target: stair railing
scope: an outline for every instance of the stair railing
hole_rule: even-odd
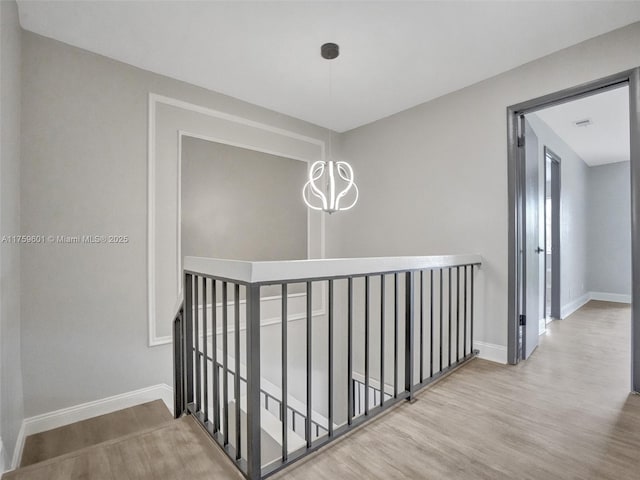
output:
[[[411,399],[415,392],[464,364],[478,354],[473,345],[475,277],[482,260],[478,255],[320,260],[280,262],[246,262],[189,257],[184,260],[184,310],[178,314],[174,323],[176,414],[192,414],[249,480],[265,479],[402,401]],[[276,458],[268,458],[262,435],[270,401],[278,401],[278,432],[268,431],[281,450]],[[277,369],[280,382],[278,394],[262,389],[262,369]],[[261,347],[261,330],[279,327],[278,335],[267,334]],[[291,434],[302,436],[302,446],[290,446]],[[273,298],[280,299],[275,321],[272,317]],[[302,411],[289,407],[294,398],[305,406]],[[297,417],[304,425],[303,429],[292,427]],[[274,292],[279,295],[267,297],[261,297],[261,291]],[[297,348],[303,352],[298,358],[292,357]]]

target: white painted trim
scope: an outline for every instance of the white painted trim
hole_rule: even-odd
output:
[[[603,292],[588,292],[570,303],[562,307],[561,312],[561,318],[564,319],[579,309],[591,300],[601,301],[630,304],[632,303],[632,299],[631,295],[623,294],[618,294]]]
[[[155,207],[156,203],[155,194],[156,175],[155,150],[156,141],[155,137],[156,125],[156,103],[150,94],[148,106],[148,158],[147,165],[148,173],[147,190],[148,188],[147,197],[148,208],[147,215],[147,224],[148,228],[147,235],[147,263],[148,275],[147,279],[148,285],[148,338],[149,346],[154,345],[157,340],[155,319],[156,315],[155,261]]]
[[[22,454],[26,437],[25,430],[25,425],[23,420],[17,437],[11,464],[9,467],[10,471],[18,468],[22,457]]]
[[[280,306],[281,300],[281,296],[261,297],[261,311],[271,311]],[[326,315],[326,289],[323,284],[320,293],[321,303],[320,308],[313,309],[312,314],[313,318]],[[288,322],[294,322],[306,319],[306,307],[297,313],[293,310],[294,302],[290,302],[289,307]],[[279,315],[265,318],[261,318],[260,325],[262,328],[281,324],[281,319]],[[172,343],[172,336],[156,337],[156,344],[167,343]],[[241,307],[241,324],[240,331],[246,331],[246,326],[244,316],[246,309]],[[294,299],[304,297],[306,298],[306,293],[288,294],[288,299]],[[216,307],[218,318],[222,318],[222,302],[217,302]],[[211,304],[207,302],[207,308],[209,323],[210,324],[212,318],[211,313]],[[228,327],[228,333],[233,333],[235,330],[233,324]],[[233,307],[234,301],[228,301],[228,308]],[[218,326],[218,335],[222,335],[222,327]],[[240,305],[246,305],[246,299],[241,299]],[[198,308],[200,312],[204,309],[201,303]],[[274,307],[268,307],[272,303]]]
[[[306,319],[306,305],[302,305],[298,313],[295,313],[295,300],[304,298],[306,302],[306,293],[296,293],[287,295],[289,302],[289,309],[287,317],[288,324],[290,323]],[[261,311],[271,311],[276,308],[280,307],[282,295],[261,297]],[[281,324],[281,315],[260,318],[260,328]],[[326,303],[324,301],[319,309],[312,309],[312,317],[324,316],[326,313]],[[207,303],[207,331],[211,332],[212,307],[212,303]],[[246,319],[244,313],[247,309],[241,308],[240,331],[246,331]],[[222,318],[222,314],[223,306],[222,302],[216,302],[216,309],[217,318]],[[226,331],[230,334],[235,332],[235,326],[231,323]],[[234,305],[233,300],[227,302],[227,309],[231,310]],[[217,335],[222,335],[223,329],[219,324],[216,331]],[[246,305],[246,299],[240,299],[239,305]],[[198,307],[199,312],[203,312],[204,306],[201,303]],[[212,336],[212,332],[207,334],[208,337]],[[232,312],[228,316],[232,318]],[[201,313],[200,318],[204,318]],[[203,334],[199,335],[202,339]],[[272,304],[271,308],[268,304]]]
[[[185,270],[195,273],[205,274],[222,277],[234,281],[250,283],[275,282],[290,280],[304,280],[312,278],[322,278],[338,276],[373,274],[387,272],[446,267],[460,265],[479,264],[483,261],[481,255],[471,254],[454,255],[407,257],[351,258],[250,262],[199,257],[185,257],[184,262]]]
[[[545,332],[546,330],[546,326],[547,322],[545,318],[541,318],[539,321],[539,335]]]
[[[182,183],[182,165],[183,137],[186,133],[179,129],[178,133],[177,172],[177,183],[176,192],[177,190],[176,209],[176,261],[177,275],[176,275],[178,298],[178,305],[182,303],[183,299],[183,286],[184,276],[182,273],[182,220],[181,216],[182,210],[182,193],[181,189]],[[176,310],[179,308],[177,305]]]
[[[602,292],[590,292],[590,300],[604,301],[611,302],[631,304],[632,300],[631,295],[625,294],[618,294]]]
[[[147,264],[148,316],[148,346],[152,347],[171,343],[172,339],[170,335],[157,337],[156,312],[156,268],[155,264],[156,252],[155,224],[156,206],[155,186],[156,180],[156,136],[157,104],[160,103],[233,123],[247,126],[285,137],[309,143],[320,147],[320,157],[325,159],[325,141],[235,115],[212,109],[170,97],[149,92],[148,101],[148,179],[147,186],[148,190],[147,233]],[[262,150],[253,145],[240,145],[218,138],[213,141],[232,145],[303,161],[316,160],[298,158],[279,152]],[[319,254],[322,259],[325,255],[325,217],[320,216],[320,227]],[[179,272],[178,279],[176,311],[181,301],[182,293],[181,272]],[[307,236],[309,253],[309,245],[312,237],[310,215],[308,215]],[[180,265],[180,247],[181,239],[178,231],[177,265]],[[181,138],[186,132],[178,130],[179,159],[181,154]],[[325,287],[322,286],[323,302],[325,301]],[[196,134],[188,133],[190,137],[200,138]]]
[[[505,346],[494,344],[478,341],[474,341],[473,348],[479,350],[478,356],[479,358],[503,364],[508,364],[507,347]]]
[[[289,153],[286,154],[279,151],[263,148],[253,145],[233,141],[219,137],[215,137],[191,132],[184,130],[179,130],[179,135],[182,137],[186,136],[193,138],[226,145],[239,148],[246,149],[266,154],[290,159],[300,161],[305,163],[309,163],[309,159],[289,154]]]
[[[319,139],[307,136],[291,131],[231,114],[194,104],[170,97],[149,92],[149,97],[150,101],[161,103],[190,111],[240,124],[263,130],[280,135],[314,144],[320,146],[323,152],[325,147],[325,142]]]
[[[21,459],[26,437],[38,433],[113,412],[159,399],[163,401],[173,415],[173,388],[164,383],[153,386],[66,408],[24,419],[17,440],[12,463],[12,469],[18,468]]]
[[[24,420],[25,430],[25,436],[37,433],[113,412],[159,399],[163,400],[169,411],[173,412],[173,389],[165,383],[153,386],[81,404],[28,418]]]
[[[352,378],[364,384],[366,379],[364,375],[358,372],[354,371],[352,374]],[[384,387],[385,394],[393,395],[394,385],[389,383],[385,382]],[[380,384],[379,380],[370,377],[369,381],[370,387],[373,387],[375,389],[380,390]]]
[[[565,305],[561,308],[561,319],[564,319],[576,311],[590,301],[590,293],[586,293],[569,303]]]

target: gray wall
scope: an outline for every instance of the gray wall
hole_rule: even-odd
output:
[[[171,350],[169,345],[147,348],[147,110],[150,91],[321,139],[327,139],[326,130],[234,99],[141,70],[28,32],[23,33],[22,232],[52,234],[117,234],[129,236],[129,243],[121,245],[63,245],[25,246],[22,259],[22,338],[25,399],[26,417],[161,383],[172,384]]]
[[[182,256],[199,256],[256,261],[265,260],[290,260],[307,258],[307,208],[301,200],[301,189],[306,177],[307,163],[291,159],[199,139],[186,137],[182,143]]]
[[[328,219],[328,256],[398,255],[473,252],[485,257],[481,275],[485,290],[479,293],[476,339],[500,346],[507,344],[508,199],[507,194],[507,140],[506,107],[511,105],[640,65],[640,49],[634,48],[640,41],[640,24],[635,24],[563,50],[477,84],[343,134],[341,154],[353,163],[361,195],[359,204],[352,210]]]
[[[588,185],[589,168],[583,160],[552,130],[534,114],[527,117],[538,137],[540,167],[542,172],[545,146],[549,147],[553,152],[561,158],[561,190],[560,209],[561,279],[560,283],[561,293],[561,299],[560,304],[563,318],[565,312],[571,309],[571,304],[578,301],[589,292],[587,277],[587,266],[591,259],[588,253],[588,200],[589,196]]]
[[[631,224],[630,201],[630,162],[625,162],[589,167],[588,184],[588,228],[589,246],[588,283],[590,291],[631,296]]]
[[[0,6],[0,188],[0,235],[20,235],[20,110],[21,88],[21,30],[18,23],[17,7],[15,1],[1,1]],[[0,434],[4,449],[0,463],[9,466],[23,417],[23,394],[20,337],[21,316],[20,307],[20,246],[2,242],[0,249]]]
[[[27,246],[22,250],[22,339],[26,416],[30,416],[163,382],[171,383],[171,347],[147,348],[146,297],[147,94],[152,91],[318,138],[327,138],[325,130],[225,96],[159,76],[29,33],[23,33],[22,233],[67,234],[124,234],[131,239],[126,245],[61,245]],[[340,152],[353,163],[362,200],[353,210],[327,217],[327,256],[352,256],[475,252],[484,256],[477,308],[477,340],[506,346],[507,324],[507,185],[506,106],[639,65],[640,24],[636,24],[572,47],[483,82],[342,135]]]

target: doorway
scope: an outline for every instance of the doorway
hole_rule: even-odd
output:
[[[508,112],[509,151],[508,155],[509,191],[509,248],[508,353],[509,363],[515,364],[532,353],[537,341],[540,293],[532,290],[541,275],[533,256],[544,252],[546,260],[547,238],[544,234],[544,247],[540,245],[540,233],[530,231],[533,216],[540,216],[530,199],[530,186],[538,184],[532,166],[527,164],[525,133],[526,128],[525,115],[549,107],[592,95],[625,85],[629,86],[631,201],[631,244],[632,258],[640,258],[640,68],[626,72],[509,107]],[[632,390],[640,391],[640,302],[632,302],[631,353]],[[556,303],[554,312],[553,263],[553,200],[549,204],[550,218],[550,243],[551,282],[549,312],[552,317],[558,315]],[[631,298],[640,298],[640,262],[632,262],[632,277]],[[552,158],[549,165],[551,173],[562,165],[560,161],[554,162]],[[527,314],[533,311],[535,316],[529,319]],[[546,316],[547,304],[545,300],[543,307]],[[556,226],[561,222],[556,216]],[[549,190],[553,193],[553,187],[550,183]]]
[[[544,327],[553,320],[561,318],[560,290],[561,286],[560,280],[561,270],[560,251],[561,247],[560,238],[561,158],[545,145],[544,150],[544,215],[543,220],[544,230],[543,234],[544,242],[544,259],[543,274],[544,282],[543,305],[543,315]]]

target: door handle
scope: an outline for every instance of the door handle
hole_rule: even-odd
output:
[[[540,247],[537,247],[535,251],[536,253],[540,253],[544,252],[544,249]]]

